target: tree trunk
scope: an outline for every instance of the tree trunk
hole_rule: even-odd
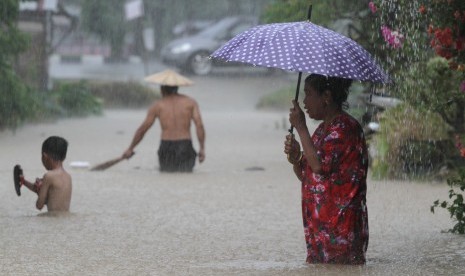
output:
[[[456,133],[457,134],[465,134],[465,100],[458,100],[456,103],[457,106],[455,120],[454,119],[454,124],[453,126]]]

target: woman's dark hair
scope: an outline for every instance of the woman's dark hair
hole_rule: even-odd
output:
[[[349,89],[352,83],[352,79],[347,79],[336,77],[329,77],[317,74],[310,74],[305,80],[305,82],[318,91],[319,95],[323,95],[324,91],[329,90],[331,94],[333,101],[340,107],[345,109],[348,108],[347,97],[348,99]]]
[[[178,92],[178,86],[171,86],[165,85],[161,85],[161,91],[167,94],[174,94]]]
[[[51,136],[44,141],[42,145],[42,152],[45,153],[51,158],[56,161],[62,161],[66,158],[68,143],[65,139],[57,136]]]

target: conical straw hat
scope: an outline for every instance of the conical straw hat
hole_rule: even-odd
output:
[[[145,81],[152,83],[163,85],[172,86],[188,86],[193,84],[193,82],[187,78],[170,69],[167,69],[167,70],[145,77]]]

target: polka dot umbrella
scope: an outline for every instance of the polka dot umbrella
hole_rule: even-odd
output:
[[[239,34],[213,53],[211,57],[227,61],[243,62],[258,66],[277,68],[291,71],[320,74],[328,76],[345,78],[362,81],[368,81],[378,83],[386,83],[390,81],[387,75],[364,48],[354,41],[338,33],[307,21],[300,22],[275,23],[256,26]]]
[[[389,77],[362,46],[351,39],[334,31],[306,21],[299,22],[275,23],[255,26],[237,35],[213,53],[211,57],[226,61],[241,62],[259,66],[284,69],[285,70],[299,72],[295,100],[298,99],[302,72],[309,73],[314,73],[322,75],[376,83],[389,83]],[[309,17],[311,13],[310,6]],[[292,126],[290,132],[292,133]]]

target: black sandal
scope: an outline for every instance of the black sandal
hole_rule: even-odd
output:
[[[20,196],[21,194],[20,187],[21,189],[21,175],[23,175],[23,171],[20,165],[15,165],[13,170],[14,184],[17,195]]]

